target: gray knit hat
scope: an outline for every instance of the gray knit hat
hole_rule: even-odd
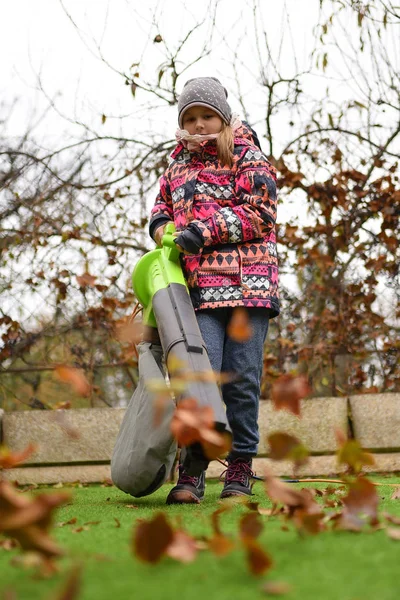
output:
[[[224,121],[227,125],[230,123],[232,112],[227,100],[228,92],[222,85],[219,80],[213,77],[199,77],[187,81],[179,97],[178,106],[178,119],[180,128],[182,128],[182,120],[184,112],[192,106],[204,106],[212,108]]]

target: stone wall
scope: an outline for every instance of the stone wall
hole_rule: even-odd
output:
[[[374,455],[376,464],[371,470],[378,472],[391,472],[400,471],[400,394],[380,394],[341,398],[317,398],[302,401],[302,418],[300,419],[285,411],[276,411],[269,400],[260,401],[260,441],[259,456],[255,459],[254,467],[259,473],[267,465],[276,475],[293,476],[292,464],[286,461],[271,461],[268,457],[267,436],[274,431],[283,431],[298,436],[311,452],[310,461],[299,471],[298,476],[335,475],[340,473],[335,454],[337,449],[335,429],[339,429],[351,436],[355,436],[365,449],[369,449]],[[3,472],[3,476],[10,480],[15,480],[22,484],[32,483],[83,482],[100,482],[110,477],[110,460],[115,439],[125,411],[121,409],[104,408],[48,411],[25,411],[9,413],[0,410],[0,440],[13,451],[23,450],[31,441],[38,448],[24,466]],[[208,469],[208,477],[217,477],[225,467],[214,461]]]

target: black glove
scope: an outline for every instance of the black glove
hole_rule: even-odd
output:
[[[175,239],[175,243],[182,247],[184,250],[190,254],[198,254],[204,246],[204,240],[201,232],[197,225],[193,223],[190,223],[187,228],[180,233]]]

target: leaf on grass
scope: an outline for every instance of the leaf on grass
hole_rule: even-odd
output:
[[[50,536],[49,531],[52,525],[54,510],[71,499],[70,494],[64,493],[41,494],[31,499],[18,493],[7,481],[0,481],[0,533],[17,540],[24,551],[33,551],[48,559],[62,555],[62,551]]]
[[[59,379],[63,382],[70,384],[76,392],[80,395],[85,397],[90,395],[91,390],[91,386],[86,378],[85,374],[82,370],[64,365],[60,365],[55,368],[55,372]]]
[[[339,464],[346,464],[352,472],[359,473],[364,465],[371,466],[375,464],[375,461],[373,455],[363,450],[359,442],[353,439],[346,439],[346,438],[341,430],[336,430],[336,437],[339,447],[337,453],[337,457]]]
[[[292,591],[292,587],[288,583],[280,581],[271,581],[265,583],[261,588],[264,593],[271,596],[275,596],[284,595]]]
[[[72,517],[69,521],[65,522],[61,522],[57,523],[58,528],[59,527],[63,527],[69,525],[73,525],[77,523],[77,519],[75,516],[73,519]]]
[[[37,446],[33,444],[29,444],[26,448],[21,451],[13,452],[8,449],[5,445],[0,445],[0,469],[10,469],[24,462],[34,454],[37,450]]]
[[[249,321],[248,313],[246,309],[242,307],[234,308],[231,319],[228,324],[227,329],[227,334],[233,341],[241,343],[248,341],[253,335],[253,330]]]
[[[173,539],[167,548],[166,554],[173,559],[183,563],[189,563],[194,561],[197,555],[198,547],[196,540],[182,530],[174,531]]]
[[[276,432],[269,435],[267,439],[270,449],[269,454],[271,459],[276,460],[292,460],[294,463],[296,468],[305,464],[308,460],[309,452],[307,448],[295,437],[283,432]]]
[[[247,539],[244,543],[245,548],[246,552],[246,557],[248,566],[251,573],[257,576],[261,575],[266,572],[272,567],[273,563],[272,559],[268,553],[262,548],[256,540],[252,539]]]
[[[140,560],[154,564],[158,562],[166,552],[168,546],[172,543],[174,536],[173,530],[163,513],[158,513],[150,520],[145,520],[139,521],[135,529],[133,539],[133,549],[134,553]]]
[[[284,374],[277,379],[272,386],[271,393],[271,397],[275,410],[287,410],[297,416],[300,416],[300,400],[306,397],[311,392],[306,378],[303,375],[297,376],[290,374]]]
[[[397,488],[396,488],[391,497],[391,500],[398,499],[400,499],[400,487],[399,487]]]
[[[391,523],[396,525],[400,525],[400,517],[390,514],[386,512],[383,512],[382,515],[385,519]]]
[[[118,528],[122,527],[121,526],[121,524],[118,518],[114,517],[115,523],[116,523],[115,527]]]
[[[400,528],[388,528],[387,527],[386,532],[389,538],[394,539],[392,540],[400,541]]]
[[[239,528],[240,536],[242,540],[251,539],[256,539],[260,534],[264,527],[264,526],[259,516],[258,512],[252,512],[246,514],[242,516],[239,522]]]

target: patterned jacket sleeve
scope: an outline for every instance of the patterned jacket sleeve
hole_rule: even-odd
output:
[[[150,218],[149,227],[150,235],[152,238],[157,227],[169,221],[173,221],[174,220],[170,188],[166,172],[160,179],[160,190],[156,198],[155,203],[152,209]]]
[[[276,194],[276,172],[274,168],[257,149],[249,148],[239,163],[235,178],[235,192],[237,205],[232,207],[224,207],[216,211],[206,219],[193,221],[201,232],[205,246],[218,244],[237,243],[244,242],[263,237],[268,234],[275,224],[277,203]]]

